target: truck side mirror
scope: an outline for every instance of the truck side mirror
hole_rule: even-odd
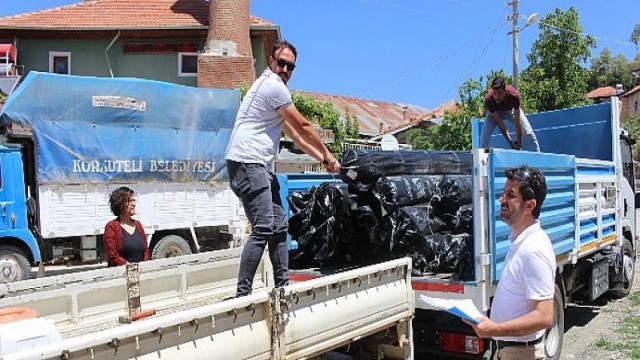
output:
[[[636,192],[638,193],[635,193],[635,209],[636,209],[640,208],[640,192]]]
[[[26,202],[27,208],[27,213],[29,217],[35,217],[37,209],[36,203],[34,198],[30,197],[28,197]]]

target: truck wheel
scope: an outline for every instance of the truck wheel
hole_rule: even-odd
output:
[[[179,236],[175,235],[168,235],[159,240],[153,249],[152,254],[152,259],[159,259],[179,256],[192,254],[191,248],[186,240]]]
[[[629,240],[625,240],[623,251],[624,252],[622,274],[623,278],[621,282],[615,285],[609,292],[610,296],[614,298],[622,298],[630,294],[633,283],[635,270],[635,257],[634,250],[630,241]]]
[[[30,276],[30,264],[24,251],[13,245],[2,245],[0,248],[0,282],[5,283],[24,280],[28,279]]]
[[[559,288],[556,284],[553,302],[554,308],[554,318],[552,326],[545,332],[545,353],[548,360],[556,360],[560,359],[561,352],[563,344],[564,330],[564,307],[561,293]]]

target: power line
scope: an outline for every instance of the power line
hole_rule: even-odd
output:
[[[446,54],[442,57],[421,67],[398,77],[393,80],[381,83],[365,89],[354,92],[357,94],[364,94],[378,89],[387,86],[401,82],[408,78],[413,77],[449,59],[453,56],[457,54],[463,49],[465,49],[475,41],[472,39],[462,45],[452,52]],[[487,44],[485,45],[476,59],[472,64],[472,68],[469,73],[471,73],[475,70],[486,50],[493,40],[502,22],[504,15],[500,14],[500,20],[494,27],[491,36]],[[451,93],[458,85],[456,85],[443,93],[445,96]],[[362,0],[366,2],[374,2],[371,0]],[[394,5],[395,8],[402,8]],[[461,76],[458,81],[462,78]]]
[[[609,39],[601,37],[599,37],[590,33],[580,32],[579,32],[569,29],[562,28],[554,25],[543,20],[541,20],[540,23],[541,26],[547,26],[555,29],[561,31],[568,32],[579,35],[587,36],[591,36],[596,39],[599,40],[608,41],[612,41],[618,44],[627,46],[631,46],[635,47],[635,44],[628,42],[613,39]]]

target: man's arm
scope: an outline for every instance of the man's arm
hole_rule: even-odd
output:
[[[531,334],[543,329],[547,329],[553,324],[554,306],[553,299],[545,300],[537,301],[532,311],[520,317],[507,321],[499,323],[493,321],[487,318],[482,318],[478,324],[474,325],[468,322],[467,323],[472,326],[480,338],[489,338],[499,336],[522,336]]]
[[[520,117],[520,111],[522,111],[518,108],[514,108],[514,124],[517,142],[518,148],[522,148],[522,129]]]
[[[315,130],[312,123],[302,116],[294,105],[292,104],[278,110],[278,112],[285,120],[285,131],[289,137],[309,155],[315,158],[324,165],[327,171],[332,172],[336,172],[340,170],[340,165],[335,158],[324,144],[321,138]]]
[[[297,145],[307,154],[322,163],[323,156],[324,157],[323,153],[319,151],[309,144],[303,139],[301,135],[294,131],[292,127],[289,123],[285,121],[284,127],[284,131],[288,137],[292,139],[296,145]]]
[[[491,115],[494,121],[498,127],[500,131],[507,141],[510,147],[514,149],[518,149],[518,144],[514,144],[506,127],[503,120],[499,115],[497,111],[493,112],[490,112]]]

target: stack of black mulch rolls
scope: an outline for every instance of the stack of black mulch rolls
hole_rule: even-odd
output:
[[[351,266],[364,265],[394,258],[409,256],[413,258],[413,270],[416,275],[427,273],[449,273],[461,280],[471,279],[472,272],[472,154],[468,152],[440,151],[369,151],[347,150],[342,155],[340,161],[342,167],[340,183],[324,183],[313,187],[307,192],[295,192],[287,198],[294,215],[289,219],[289,234],[299,243],[291,258],[291,268],[306,268],[316,266]]]

